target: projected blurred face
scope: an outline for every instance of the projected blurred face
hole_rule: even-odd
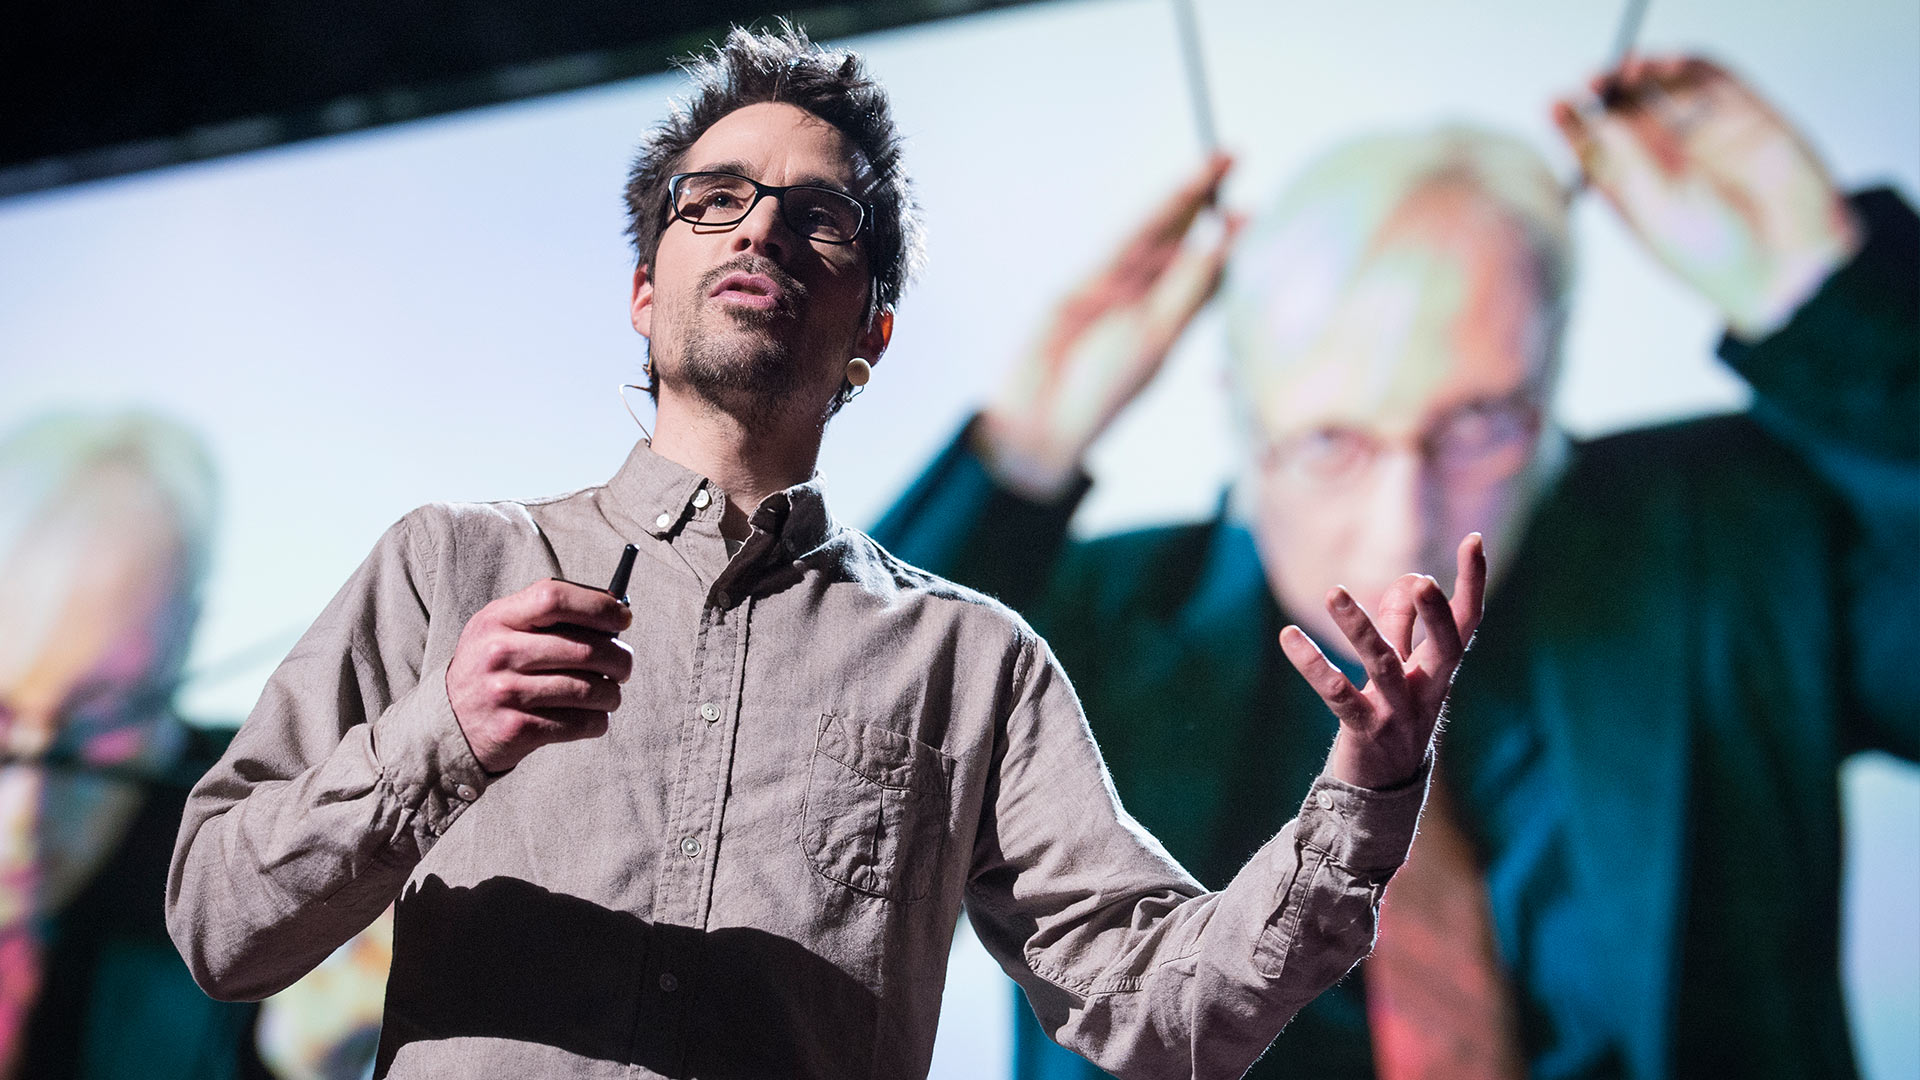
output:
[[[1521,228],[1482,197],[1460,186],[1429,186],[1396,209],[1339,294],[1303,319],[1298,310],[1278,315],[1293,324],[1241,327],[1240,371],[1256,415],[1257,539],[1270,585],[1284,610],[1326,644],[1345,642],[1324,611],[1324,594],[1341,583],[1371,608],[1395,577],[1409,571],[1428,573],[1451,589],[1456,543],[1470,531],[1482,531],[1494,559],[1510,556],[1539,474],[1535,464],[1547,391],[1546,363],[1554,330],[1543,306],[1533,253]],[[1285,348],[1275,340],[1290,333],[1296,346]]]
[[[138,788],[81,769],[45,768],[28,763],[43,756],[96,767],[126,764],[149,750],[164,709],[170,634],[180,632],[185,546],[166,501],[146,476],[126,467],[110,466],[89,471],[20,534],[0,565],[0,747],[13,764],[0,764],[0,929],[19,925],[34,913],[56,911],[76,894],[115,846],[138,806]]]
[[[796,228],[782,198],[764,197],[737,223],[714,226],[675,218],[661,234],[653,264],[636,276],[632,315],[635,328],[649,338],[652,363],[663,395],[689,393],[720,409],[747,418],[764,418],[770,410],[796,408],[823,417],[853,355],[876,359],[886,339],[866,317],[870,274],[863,235],[843,244],[811,237]],[[728,172],[771,186],[811,185],[856,196],[864,190],[869,171],[864,158],[838,128],[804,110],[787,104],[767,103],[742,107],[717,121],[687,150],[679,172]]]

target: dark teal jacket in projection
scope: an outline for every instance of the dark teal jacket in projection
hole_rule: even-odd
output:
[[[162,911],[168,867],[190,786],[220,757],[232,732],[186,727],[184,752],[175,770],[140,780],[144,802],[113,854],[76,897],[49,923],[43,984],[27,1026],[25,1050],[17,1076],[25,1080],[250,1080],[269,1076],[254,1051],[253,1035],[257,1004],[213,1002],[198,988],[167,934]]]
[[[1560,479],[1539,505],[1456,683],[1444,748],[1456,802],[1484,856],[1499,946],[1519,997],[1526,1048],[1536,1077],[1847,1077],[1855,1073],[1837,973],[1841,838],[1837,769],[1849,754],[1870,749],[1920,756],[1920,314],[1920,233],[1912,211],[1889,191],[1856,197],[1869,241],[1780,332],[1754,347],[1726,339],[1719,355],[1755,389],[1753,408],[1577,444]],[[1335,722],[1280,655],[1274,640],[1282,624],[1247,532],[1228,518],[1075,542],[1066,531],[1080,492],[1056,505],[1032,505],[996,487],[961,437],[941,456],[874,530],[902,558],[998,596],[1026,614],[1053,645],[1080,693],[1126,806],[1204,883],[1218,888],[1283,820],[1324,760]],[[1251,1076],[1371,1076],[1362,969],[1301,1012]],[[1048,1043],[1023,1007],[1016,1043],[1022,1078],[1095,1075]]]

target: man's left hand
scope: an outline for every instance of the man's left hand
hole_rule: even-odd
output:
[[[1631,58],[1618,70],[1594,78],[1587,100],[1555,102],[1552,116],[1595,188],[1611,202],[1646,248],[1718,307],[1735,336],[1754,342],[1781,328],[1833,272],[1857,251],[1861,240],[1844,198],[1819,160],[1798,132],[1748,86],[1710,61],[1696,57]]]
[[[1357,689],[1298,626],[1288,626],[1279,637],[1284,653],[1339,719],[1340,729],[1326,770],[1330,776],[1358,787],[1382,791],[1413,781],[1428,758],[1434,733],[1455,671],[1482,615],[1487,566],[1482,537],[1474,532],[1458,548],[1455,590],[1451,602],[1433,578],[1415,573],[1402,576],[1387,591],[1381,603],[1379,627],[1346,589],[1337,587],[1327,595],[1328,610],[1368,672],[1367,687]],[[1425,630],[1425,639],[1414,647],[1415,618]]]

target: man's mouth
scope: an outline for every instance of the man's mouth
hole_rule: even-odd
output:
[[[767,275],[755,273],[735,272],[724,276],[711,290],[710,297],[730,304],[761,311],[773,311],[781,306],[785,295],[780,285]]]

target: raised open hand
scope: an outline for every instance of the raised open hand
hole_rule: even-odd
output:
[[[1618,70],[1594,78],[1589,98],[1555,102],[1552,116],[1594,185],[1614,206],[1649,251],[1717,305],[1735,334],[1752,341],[1777,330],[1838,266],[1853,254],[1860,242],[1845,201],[1821,162],[1796,130],[1746,84],[1707,59],[1683,57],[1632,58]]]
[[[1218,288],[1229,249],[1243,222],[1230,214],[1217,244],[1189,250],[1186,237],[1200,214],[1214,199],[1232,160],[1217,153],[1162,204],[1106,265],[1064,298],[1035,345],[984,412],[979,430],[984,456],[1001,480],[1034,497],[1048,498],[1068,486],[1089,446],[1154,377],[1182,332]]]
[[[1411,573],[1396,580],[1382,599],[1379,626],[1343,587],[1328,592],[1327,607],[1369,674],[1365,689],[1356,688],[1298,626],[1287,626],[1279,639],[1288,658],[1339,719],[1340,729],[1326,770],[1333,777],[1359,787],[1379,790],[1398,786],[1416,777],[1427,756],[1455,671],[1482,615],[1487,566],[1481,535],[1474,532],[1458,546],[1456,587],[1451,602],[1432,577]],[[1425,630],[1424,640],[1415,646],[1415,619]]]

